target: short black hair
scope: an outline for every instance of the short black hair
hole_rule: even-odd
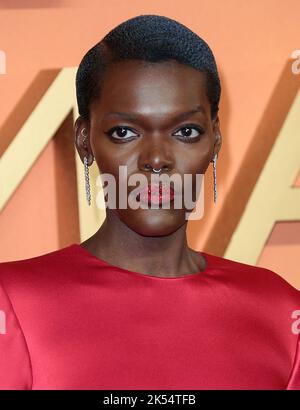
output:
[[[218,112],[221,89],[220,81],[214,55],[206,42],[187,27],[173,19],[163,16],[150,14],[137,16],[125,21],[114,28],[99,42],[86,53],[81,61],[76,74],[76,92],[79,116],[89,119],[89,107],[91,102],[101,95],[101,85],[104,78],[104,74],[110,63],[115,63],[127,60],[141,60],[151,62],[161,62],[174,59],[181,63],[185,64],[205,73],[206,77],[207,96],[211,106],[211,117],[215,118]]]

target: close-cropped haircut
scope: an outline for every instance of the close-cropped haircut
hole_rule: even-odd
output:
[[[99,42],[86,53],[81,61],[76,74],[76,92],[79,115],[89,120],[89,108],[92,101],[101,96],[101,86],[104,79],[104,75],[110,64],[128,60],[141,60],[149,62],[160,62],[174,60],[197,69],[205,74],[206,82],[206,92],[211,108],[211,117],[215,118],[218,112],[221,89],[220,81],[214,56],[208,44],[196,34],[184,25],[168,17],[156,15],[140,15],[125,21],[114,28]]]

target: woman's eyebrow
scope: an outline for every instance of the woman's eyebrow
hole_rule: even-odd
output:
[[[191,110],[181,113],[173,118],[175,119],[173,120],[178,121],[183,120],[187,118],[193,114],[200,112],[204,114],[205,114],[205,111],[203,107],[201,106],[197,106],[197,107]],[[135,115],[130,113],[122,112],[108,112],[110,113],[106,113],[105,116],[117,116],[130,120],[137,120],[138,118],[139,117]]]

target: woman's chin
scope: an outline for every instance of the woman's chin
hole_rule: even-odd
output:
[[[137,210],[132,210],[132,212],[117,211],[121,220],[132,230],[139,234],[143,236],[163,236],[170,235],[182,226],[186,222],[185,217],[185,212],[182,210],[177,210],[177,211],[165,209],[154,209],[144,210],[141,209]]]

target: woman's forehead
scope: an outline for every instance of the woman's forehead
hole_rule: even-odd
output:
[[[174,63],[157,63],[149,65],[138,64],[131,61],[114,66],[112,70],[109,70],[102,84],[101,91],[101,97],[98,102],[98,109],[102,109],[106,111],[131,111],[146,115],[172,114],[175,115],[181,112],[193,109],[197,106],[201,105],[208,108],[209,104],[206,93],[205,74],[190,67]]]
[[[151,63],[137,60],[130,60],[121,62],[108,67],[102,82],[102,89],[111,93],[120,87],[123,89],[130,91],[133,84],[138,87],[140,92],[149,88],[158,91],[160,87],[170,88],[170,93],[172,89],[177,90],[181,90],[191,86],[205,86],[205,74],[189,66],[177,62],[171,61]]]

